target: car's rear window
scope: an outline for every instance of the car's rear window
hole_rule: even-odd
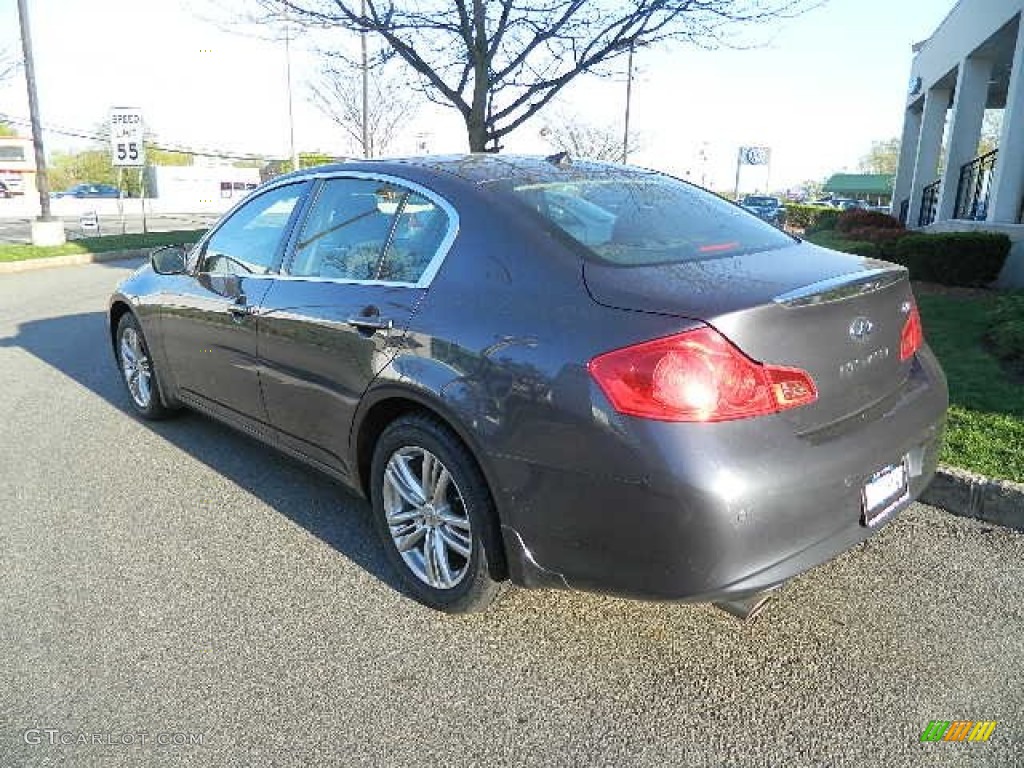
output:
[[[687,262],[770,250],[793,244],[794,239],[738,207],[708,192],[671,178],[652,174],[648,176],[633,175],[625,178],[608,177],[507,185],[506,190],[588,249],[593,256],[606,263],[636,266]]]

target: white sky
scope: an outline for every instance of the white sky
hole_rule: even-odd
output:
[[[733,188],[736,151],[741,143],[772,147],[771,187],[779,188],[855,168],[874,140],[895,136],[900,132],[911,57],[910,44],[927,37],[952,7],[952,0],[830,0],[823,8],[762,32],[769,45],[749,50],[699,50],[678,45],[638,51],[633,92],[632,124],[642,136],[644,148],[631,156],[631,161],[701,180],[718,189]],[[210,20],[223,17],[224,1],[215,5],[207,0],[29,0],[43,125],[88,130],[106,121],[111,106],[134,106],[142,108],[148,126],[164,144],[286,157],[290,152],[284,45],[226,31]],[[345,154],[347,146],[339,131],[307,102],[304,83],[313,77],[320,57],[301,39],[292,46],[296,136],[299,150]],[[586,78],[572,85],[556,107],[557,111],[621,130],[625,77]],[[398,152],[413,152],[416,133],[427,133],[430,152],[461,152],[468,147],[460,117],[427,104],[412,118]],[[505,151],[546,152],[551,148],[538,134],[541,121],[534,119],[504,141]],[[0,113],[28,117],[23,81],[18,77],[0,85]],[[15,2],[0,4],[0,50],[20,50]],[[81,141],[48,133],[47,151],[82,147]],[[762,169],[747,169],[743,188],[764,187]],[[353,36],[338,32],[338,46],[352,45]],[[709,159],[703,169],[697,157],[702,148]]]

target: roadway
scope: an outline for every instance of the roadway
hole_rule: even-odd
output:
[[[371,532],[366,505],[322,476],[196,414],[152,425],[133,418],[111,357],[104,316],[106,297],[131,264],[113,263],[0,275],[0,766],[440,765],[593,766],[1001,766],[1024,765],[1024,535],[916,504],[868,543],[794,580],[753,624],[745,625],[708,606],[648,604],[566,592],[513,590],[486,615],[453,618],[424,608],[401,594]],[[917,738],[930,720],[998,720],[989,743],[920,743]],[[203,743],[160,745],[159,737]]]

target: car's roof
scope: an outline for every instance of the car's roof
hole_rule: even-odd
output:
[[[548,156],[504,155],[485,153],[424,156],[377,160],[360,160],[308,168],[274,179],[301,178],[316,174],[352,171],[374,171],[399,175],[411,166],[423,171],[454,176],[473,184],[485,184],[497,182],[536,183],[551,181],[570,181],[588,178],[613,176],[623,178],[634,176],[649,176],[655,172],[638,167],[582,160],[574,160],[563,154]]]

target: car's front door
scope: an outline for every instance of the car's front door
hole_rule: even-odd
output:
[[[257,357],[256,314],[271,284],[271,274],[280,261],[287,235],[310,183],[303,182],[278,187],[260,194],[236,209],[207,239],[196,257],[191,274],[181,277],[174,295],[166,297],[162,309],[161,328],[165,354],[181,396],[230,416],[239,414],[250,419],[265,420],[259,385]]]
[[[349,476],[346,462],[349,433],[357,404],[376,374],[394,357],[413,314],[456,231],[457,221],[452,207],[424,190],[414,189],[399,182],[354,176],[323,181],[300,229],[293,236],[289,260],[263,301],[258,324],[262,387],[269,421],[292,448]]]

